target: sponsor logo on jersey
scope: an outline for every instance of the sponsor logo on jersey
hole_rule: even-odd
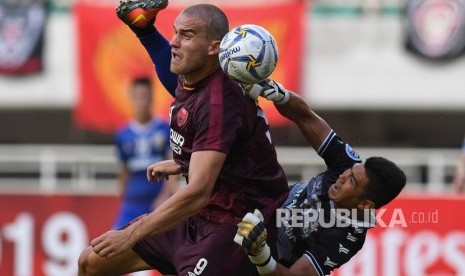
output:
[[[186,122],[188,118],[188,111],[183,107],[182,107],[177,114],[177,123],[179,127],[182,127]]]
[[[184,143],[185,140],[183,136],[174,130],[172,129],[170,129],[170,147],[174,153],[178,154],[179,156],[182,152],[182,147]]]
[[[349,158],[353,159],[355,161],[361,161],[361,159],[359,155],[355,152],[349,144],[346,144],[345,149],[347,154]]]
[[[302,231],[303,237],[307,237],[312,233],[317,231],[319,225],[318,220],[313,220],[315,221],[309,221],[304,223],[306,224]]]
[[[338,264],[330,260],[329,257],[327,257],[325,263],[324,261],[324,265],[328,266],[333,268],[334,267],[338,265]]]
[[[349,253],[349,249],[344,247],[340,242],[339,244],[339,253],[349,254],[347,253]]]

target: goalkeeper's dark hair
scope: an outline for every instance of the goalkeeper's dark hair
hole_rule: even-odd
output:
[[[223,11],[217,7],[211,4],[199,4],[190,6],[183,10],[183,13],[190,15],[195,15],[199,19],[204,21],[207,29],[207,34],[210,39],[216,40],[220,40],[228,33],[229,29],[229,23],[227,17]]]
[[[370,157],[365,162],[365,170],[369,181],[362,196],[364,198],[370,200],[375,204],[374,208],[377,209],[392,201],[402,190],[406,184],[406,177],[403,171],[393,162],[382,157]]]

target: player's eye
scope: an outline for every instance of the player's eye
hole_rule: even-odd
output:
[[[194,36],[194,34],[192,33],[185,33],[182,35],[183,39],[187,39],[188,40],[193,38]]]

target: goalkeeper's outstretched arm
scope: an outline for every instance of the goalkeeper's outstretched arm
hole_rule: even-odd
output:
[[[319,150],[318,149],[328,135],[331,130],[331,128],[324,119],[317,115],[309,106],[303,99],[300,95],[297,94],[290,91],[286,91],[289,93],[289,100],[284,104],[275,104],[275,106],[280,113],[285,117],[293,121],[300,129],[302,133],[306,139],[315,150]]]
[[[270,79],[268,79],[260,83],[249,86],[242,86],[251,98],[257,99],[259,96],[267,99],[273,102],[280,114],[296,123],[304,136],[313,148],[317,150],[330,132],[331,128],[326,121],[316,114],[304,100],[301,96],[284,88],[281,84]]]

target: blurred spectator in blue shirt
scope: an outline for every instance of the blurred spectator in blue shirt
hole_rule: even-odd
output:
[[[153,99],[152,90],[152,84],[149,78],[142,77],[134,79],[131,84],[130,91],[130,103],[133,109],[134,113],[133,119],[123,129],[119,130],[116,136],[116,144],[120,166],[118,177],[122,199],[119,214],[115,223],[114,228],[119,228],[125,225],[133,219],[141,215],[149,212],[174,193],[178,184],[178,178],[171,178],[160,183],[150,183],[147,179],[146,172],[148,165],[167,159],[171,159],[172,155],[169,144],[169,136],[170,128],[168,123],[159,118],[153,116],[151,111]]]

